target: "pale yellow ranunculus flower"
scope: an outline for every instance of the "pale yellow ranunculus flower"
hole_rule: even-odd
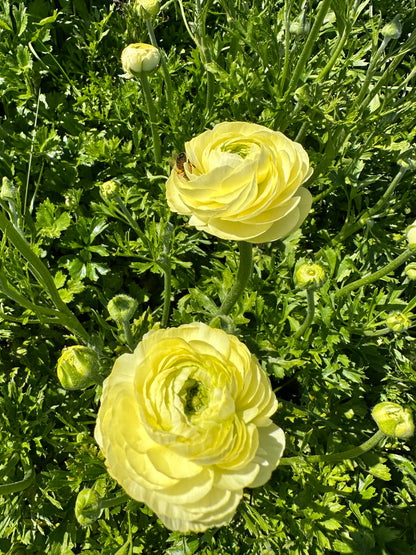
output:
[[[155,71],[159,65],[161,57],[158,49],[152,45],[144,43],[134,43],[129,45],[122,51],[121,58],[122,65],[125,72],[122,77],[129,79],[142,75],[148,75]]]
[[[300,144],[289,139],[283,134],[254,123],[234,122],[224,122],[185,143],[185,153],[181,157],[180,167],[176,165],[167,181],[167,201],[172,211],[185,215],[191,215],[190,224],[201,230],[224,239],[246,241],[253,243],[272,241],[283,238],[299,227],[307,216],[311,206],[311,195],[302,185],[312,174],[307,153]]]
[[[283,431],[271,421],[270,416],[276,411],[277,401],[268,378],[256,359],[236,337],[201,323],[192,323],[175,328],[156,330],[148,333],[132,354],[125,354],[118,358],[110,375],[105,381],[95,431],[95,438],[103,453],[108,471],[132,498],[145,503],[157,514],[167,528],[180,532],[197,531],[227,524],[232,518],[243,495],[243,488],[263,485],[276,467],[284,450],[285,440]]]

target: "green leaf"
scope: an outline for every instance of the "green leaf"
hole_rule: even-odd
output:
[[[36,221],[36,225],[39,236],[43,237],[54,238],[60,237],[61,233],[69,227],[71,223],[70,215],[66,211],[59,213],[60,211],[48,198],[37,208]]]

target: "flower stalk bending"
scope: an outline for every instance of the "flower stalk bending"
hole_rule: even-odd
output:
[[[312,323],[314,317],[315,311],[315,297],[313,289],[307,289],[307,314],[305,319],[303,323],[294,335],[295,339],[302,337]]]
[[[378,280],[391,273],[413,256],[415,255],[415,250],[408,248],[404,252],[394,259],[384,267],[374,273],[346,285],[336,292],[335,299],[341,298],[347,294],[359,288],[370,284]]]
[[[333,462],[341,462],[348,459],[353,459],[362,455],[378,445],[380,441],[387,436],[382,431],[378,430],[372,437],[360,445],[358,446],[342,452],[322,455],[299,456],[284,458],[280,459],[280,465],[292,466],[298,464],[306,462],[306,463]]]
[[[243,241],[238,243],[240,254],[240,260],[236,280],[234,284],[224,300],[216,316],[228,315],[235,304],[242,294],[249,280],[252,270],[252,244]]]

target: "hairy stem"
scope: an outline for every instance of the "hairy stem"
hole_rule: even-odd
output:
[[[413,256],[416,254],[415,250],[409,248],[381,269],[371,274],[344,286],[335,294],[335,299],[338,299],[355,290],[372,283],[391,273]]]
[[[322,455],[298,456],[281,459],[279,464],[285,466],[290,466],[306,462],[307,463],[334,462],[339,462],[350,459],[353,459],[362,455],[378,445],[382,439],[386,437],[384,433],[379,429],[370,439],[358,446],[342,452]]]
[[[225,315],[229,314],[229,313],[243,292],[249,280],[252,269],[252,244],[245,242],[239,242],[238,245],[240,253],[240,261],[236,280],[233,286],[227,295],[216,316]]]

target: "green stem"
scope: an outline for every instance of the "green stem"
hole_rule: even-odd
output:
[[[334,238],[331,242],[332,245],[343,241],[366,225],[370,219],[381,212],[389,201],[401,180],[408,169],[404,166],[400,166],[399,170],[384,193],[374,206],[365,211],[358,217],[357,221],[351,224],[346,223],[338,234]]]
[[[297,456],[281,459],[279,464],[285,466],[291,466],[303,463],[340,462],[349,459],[353,459],[362,455],[378,445],[386,436],[381,430],[378,430],[369,440],[358,446],[342,452],[323,455]]]
[[[130,322],[127,320],[122,320],[121,322],[127,345],[129,348],[131,352],[133,352],[136,345],[133,337]]]
[[[173,94],[173,90],[171,78],[167,62],[166,54],[159,48],[155,34],[153,25],[151,17],[146,17],[146,25],[151,43],[154,46],[159,49],[161,56],[161,68],[166,86],[166,95],[168,112],[172,119],[176,113],[176,108],[174,103]]]
[[[149,247],[149,242],[146,236],[140,228],[130,212],[118,194],[115,194],[114,197],[119,208],[129,224],[139,237],[142,241],[145,246]]]
[[[350,27],[348,23],[339,37],[332,54],[328,62],[318,76],[317,79],[318,82],[322,82],[323,80],[330,71],[338,58],[340,54],[349,35]]]
[[[243,292],[249,280],[252,269],[252,244],[245,242],[239,242],[238,245],[240,253],[240,261],[236,281],[227,295],[216,316],[225,315],[229,314],[229,313]]]
[[[168,322],[170,309],[171,297],[171,268],[170,263],[164,270],[164,300],[162,317],[161,322],[161,327],[164,328],[166,327]]]
[[[306,331],[310,326],[313,320],[315,312],[315,306],[314,289],[307,289],[307,314],[305,319],[303,323],[294,335],[295,340],[296,339],[303,336]]]
[[[201,0],[196,0],[195,5],[195,19],[197,23],[196,28],[200,46],[200,50],[206,71],[207,83],[206,101],[205,110],[207,115],[209,114],[213,106],[214,85],[215,85],[214,75],[207,68],[207,64],[212,62],[211,52],[207,46],[205,29],[206,15],[206,8],[202,10]]]
[[[341,298],[350,292],[372,283],[391,273],[416,254],[416,250],[408,248],[401,254],[381,269],[367,276],[348,284],[335,293],[335,299]]]
[[[390,39],[383,38],[382,42],[375,54],[371,59],[368,68],[364,81],[360,88],[360,92],[358,95],[351,108],[351,111],[354,111],[354,109],[359,108],[361,102],[364,98],[368,91],[369,86],[373,75],[373,71],[377,63],[384,52],[387,45]]]
[[[24,475],[22,480],[11,483],[8,483],[0,485],[0,496],[1,496],[22,491],[28,488],[32,484],[35,477],[35,473],[33,468],[30,464],[23,462]]]
[[[131,499],[127,494],[124,493],[114,497],[106,499],[100,499],[99,503],[100,509],[106,509],[114,507],[123,504],[127,502]]]
[[[6,217],[1,211],[0,214],[0,228],[8,239],[27,261],[30,269],[32,273],[41,286],[45,288],[52,301],[59,312],[59,319],[61,324],[88,344],[90,338],[89,334],[62,300],[56,287],[53,279],[48,269],[33,251],[27,241],[23,236]]]
[[[285,54],[283,67],[280,78],[280,95],[283,92],[287,74],[289,68],[290,60],[290,33],[289,31],[290,27],[290,23],[289,19],[290,15],[290,8],[288,4],[287,0],[285,0],[284,15],[285,40]]]
[[[163,245],[163,254],[161,258],[158,262],[164,273],[164,300],[162,317],[161,322],[161,327],[165,328],[168,323],[171,300],[171,260],[169,256],[171,236],[174,228],[170,222],[167,222],[162,239]]]
[[[328,11],[332,0],[323,0],[320,4],[320,8],[315,17],[315,20],[307,40],[293,72],[287,91],[288,93],[296,89],[297,84],[300,77],[310,56],[315,42],[319,34],[319,30]]]
[[[160,164],[162,160],[161,153],[161,144],[160,135],[158,131],[157,124],[157,118],[155,105],[153,100],[148,78],[147,75],[139,74],[139,79],[142,86],[147,108],[150,121],[151,132],[153,145],[154,158],[156,163]]]

